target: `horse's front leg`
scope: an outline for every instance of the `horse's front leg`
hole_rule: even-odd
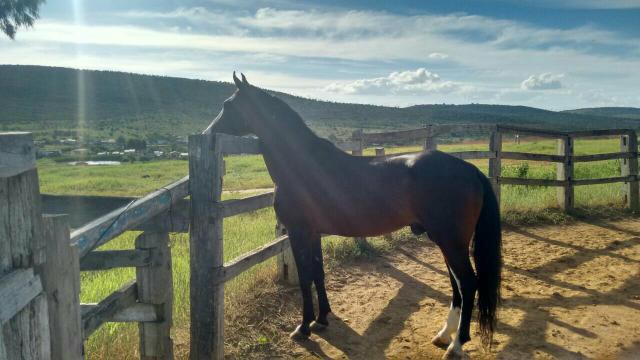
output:
[[[314,319],[314,312],[311,289],[312,283],[314,278],[313,273],[313,264],[312,233],[304,229],[294,229],[288,229],[289,240],[295,260],[297,268],[303,303],[302,322],[289,336],[295,340],[303,340],[308,338],[311,333],[309,325]]]
[[[325,277],[323,265],[323,257],[320,234],[314,234],[311,240],[312,252],[313,274],[313,282],[314,282],[318,297],[318,303],[319,311],[318,316],[315,321],[311,323],[310,327],[312,331],[320,331],[328,326],[327,316],[331,311],[325,286]]]

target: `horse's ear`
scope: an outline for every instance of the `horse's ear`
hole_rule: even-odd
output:
[[[233,73],[233,79],[236,86],[240,89],[242,86],[243,88],[243,83],[237,77],[235,71]]]
[[[242,82],[247,85],[249,85],[249,84],[244,74],[242,72],[241,74]]]

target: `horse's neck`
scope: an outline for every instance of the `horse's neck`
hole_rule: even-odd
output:
[[[278,130],[258,135],[261,143],[265,163],[272,178],[278,186],[304,176],[319,171],[318,167],[325,163],[333,163],[338,164],[344,155],[341,151],[329,145],[310,130],[303,124],[293,124],[289,123]]]

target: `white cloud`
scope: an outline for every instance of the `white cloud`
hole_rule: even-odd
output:
[[[559,89],[563,87],[561,80],[564,76],[564,74],[559,74],[544,73],[537,75],[531,75],[521,83],[521,88],[524,90],[548,90]]]
[[[461,85],[451,81],[443,81],[440,76],[423,68],[419,68],[413,71],[392,72],[389,76],[367,79],[362,79],[349,82],[334,82],[325,87],[325,91],[342,93],[347,94],[404,94],[431,93],[448,93],[462,89]]]
[[[435,59],[440,60],[447,59],[449,56],[446,54],[435,52],[430,54],[427,56],[431,59]]]

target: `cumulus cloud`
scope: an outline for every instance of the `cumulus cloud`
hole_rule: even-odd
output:
[[[559,74],[544,73],[537,75],[531,75],[521,83],[521,88],[524,90],[546,90],[559,89],[563,87],[561,80],[564,76],[564,74]]]
[[[424,68],[419,68],[412,71],[393,72],[386,77],[382,77],[366,79],[361,79],[349,82],[334,82],[325,87],[325,91],[342,93],[347,94],[386,94],[437,93],[448,93],[462,89],[460,84],[450,81],[443,81],[438,74],[433,73]]]

